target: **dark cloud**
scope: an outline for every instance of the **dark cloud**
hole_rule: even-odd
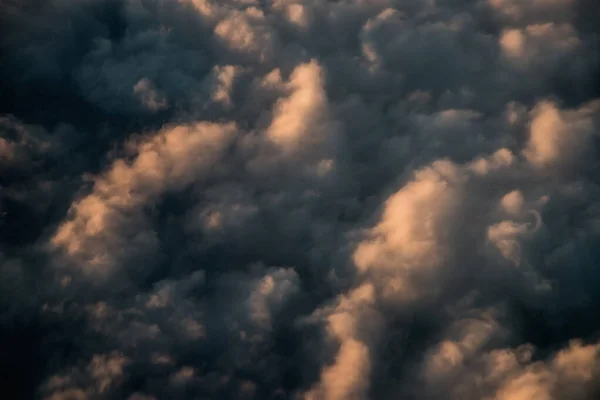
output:
[[[0,384],[9,398],[72,399],[295,399],[316,400],[405,399],[518,400],[590,400],[600,397],[600,326],[595,320],[600,301],[600,185],[597,162],[600,124],[600,34],[597,2],[584,0],[292,1],[135,0],[35,1],[3,1],[0,14]]]

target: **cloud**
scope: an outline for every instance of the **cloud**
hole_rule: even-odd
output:
[[[595,315],[600,304],[599,244],[600,224],[597,155],[600,109],[597,5],[586,0],[381,1],[125,0],[70,2],[15,1],[0,8],[0,293],[0,383],[18,398],[145,400],[167,398],[354,400],[378,399],[545,400],[592,400],[600,395],[599,330]]]
[[[593,115],[598,110],[598,103],[586,105],[578,110],[562,112],[551,103],[545,102],[540,104],[532,111],[533,115],[530,125],[530,135],[528,144],[524,151],[525,156],[534,166],[544,168],[561,163],[563,168],[568,167],[567,163],[575,163],[586,157],[586,153],[590,147],[597,128],[594,126]]]

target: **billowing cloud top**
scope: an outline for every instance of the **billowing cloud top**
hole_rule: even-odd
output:
[[[600,126],[600,3],[592,0],[83,0],[14,0],[0,4],[0,381],[4,398],[56,400],[265,399],[316,400],[592,400],[600,398],[600,184],[598,164]]]

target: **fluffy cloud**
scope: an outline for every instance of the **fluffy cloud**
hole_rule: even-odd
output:
[[[600,118],[598,5],[588,0],[382,1],[124,0],[69,2],[54,0],[40,5],[30,0],[0,5],[0,293],[0,383],[18,398],[146,400],[168,398],[351,400],[381,399],[542,400],[591,400],[600,396],[600,347],[596,314],[600,303],[600,190],[596,160]]]

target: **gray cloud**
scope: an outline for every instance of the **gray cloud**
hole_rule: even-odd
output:
[[[275,399],[342,400],[383,399],[539,400],[594,399],[600,395],[600,327],[595,314],[600,304],[599,242],[600,200],[597,153],[600,124],[600,31],[594,22],[600,8],[588,0],[375,1],[105,0],[31,2],[4,2],[0,16],[0,294],[0,383],[14,398],[67,399]]]

